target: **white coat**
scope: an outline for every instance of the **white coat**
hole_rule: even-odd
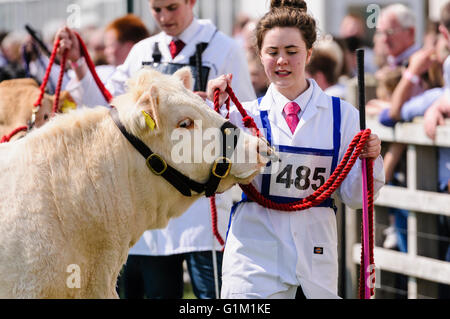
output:
[[[315,207],[302,211],[288,213],[264,208],[255,202],[241,202],[233,215],[225,247],[222,274],[222,298],[294,298],[297,286],[301,285],[306,298],[337,298],[338,268],[337,241],[337,230],[335,212],[331,207]],[[336,145],[339,163],[353,138],[359,131],[358,110],[348,103],[341,100],[340,107],[340,123],[337,136],[333,127],[336,120],[332,99],[322,91],[314,80],[308,80],[310,84],[308,89],[295,100],[302,108],[300,121],[293,135],[283,116],[283,108],[289,100],[280,94],[272,84],[263,100],[242,104],[259,128],[264,127],[261,120],[266,112],[270,126],[270,139],[273,144],[278,146],[283,160],[277,174],[259,176],[252,182],[258,190],[281,199],[286,196],[293,197],[298,191],[298,198],[303,198],[311,193],[330,175],[333,151]],[[353,208],[362,207],[361,174],[359,159],[349,174],[335,194],[347,205]],[[374,163],[374,188],[376,193],[385,182],[381,155]],[[242,127],[242,118],[237,110],[233,109],[230,118],[233,123]],[[262,181],[269,176],[270,184]],[[292,165],[291,171],[286,169],[287,165]]]

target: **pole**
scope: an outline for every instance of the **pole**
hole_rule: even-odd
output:
[[[134,13],[134,5],[133,1],[135,0],[127,0],[127,13]]]
[[[362,185],[363,195],[363,232],[362,236],[363,252],[363,259],[364,265],[360,266],[365,268],[363,270],[364,278],[364,299],[370,299],[370,287],[368,281],[370,275],[369,254],[369,225],[368,208],[367,173],[367,166],[366,159],[361,159],[362,163]],[[356,51],[357,55],[358,82],[359,100],[360,130],[366,130],[365,102],[365,92],[364,69],[364,49],[359,49]]]
[[[216,247],[216,239],[214,235],[213,231],[211,231],[212,237],[212,257],[213,271],[214,281],[215,293],[216,299],[220,299],[219,288],[219,280],[218,267],[217,254],[215,249]],[[215,201],[215,196],[214,196],[210,198],[210,201]],[[210,213],[211,219],[211,226],[212,224],[212,216]]]

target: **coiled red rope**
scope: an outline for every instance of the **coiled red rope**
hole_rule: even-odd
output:
[[[361,247],[360,266],[359,289],[359,299],[365,299],[365,291],[366,285],[369,285],[370,291],[370,296],[373,296],[375,293],[375,272],[374,249],[374,194],[373,183],[374,185],[373,176],[373,159],[367,159],[367,181],[368,203],[368,216],[369,238],[369,265],[365,265],[364,258],[364,249],[365,249],[363,237],[363,223],[361,223]],[[367,267],[370,267],[370,272],[368,280],[372,280],[369,282],[364,281],[365,275],[365,271]]]
[[[348,174],[361,153],[371,133],[371,129],[367,129],[360,132],[354,137],[341,161],[327,181],[318,189],[314,193],[303,199],[292,203],[276,203],[266,198],[260,193],[256,189],[252,184],[246,185],[239,185],[248,198],[266,208],[289,212],[307,209],[318,205],[331,196],[331,195],[341,184]],[[369,214],[369,258],[371,265],[374,265],[374,260],[373,251],[374,245],[373,222],[373,203],[374,199],[373,192],[373,159],[367,159],[368,175],[368,192]],[[231,88],[227,86],[226,91],[233,102],[243,117],[243,122],[244,126],[251,129],[254,136],[261,137],[261,134],[253,119],[247,113],[240,102],[239,102]],[[362,243],[361,254],[361,266],[360,285],[359,290],[361,299],[364,299],[364,293],[365,285],[363,271],[365,268],[363,261],[363,254],[364,248]],[[214,107],[217,112],[220,112],[219,97],[219,90],[214,91]],[[217,220],[217,213],[215,210],[215,205],[211,205],[212,209],[212,221]],[[213,232],[218,239],[221,238],[217,231],[217,226],[213,226]],[[374,269],[372,269],[372,285],[374,282]],[[373,284],[371,288],[371,295],[374,294]],[[229,103],[227,107],[229,111]],[[210,202],[213,203],[213,198]]]
[[[51,55],[49,59],[49,63],[46,70],[43,80],[40,87],[40,93],[35,103],[33,104],[36,109],[40,107],[45,93],[45,89],[49,80],[52,67],[54,63],[59,46],[60,42],[60,39],[56,39],[54,43],[53,49]],[[68,51],[66,50],[62,56],[60,67],[60,71],[56,88],[55,92],[55,96],[52,111],[52,117],[58,111],[59,103],[59,97],[61,89],[64,72],[65,65],[67,57]]]

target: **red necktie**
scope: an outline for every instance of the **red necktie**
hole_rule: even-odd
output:
[[[169,49],[172,57],[172,59],[176,57],[180,51],[184,48],[185,44],[182,40],[175,40],[177,41],[172,40],[169,45]]]
[[[284,111],[286,115],[286,121],[292,133],[293,134],[299,122],[298,114],[301,109],[297,103],[295,102],[289,102],[284,106]]]

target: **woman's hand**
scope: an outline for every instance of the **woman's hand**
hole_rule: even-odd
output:
[[[228,97],[228,93],[226,92],[226,88],[231,85],[232,78],[232,74],[228,74],[226,75],[222,75],[219,77],[215,79],[209,81],[207,87],[207,97],[210,101],[214,101],[214,93],[218,88],[220,92],[219,99],[219,105],[223,105]]]
[[[381,141],[379,137],[375,134],[371,134],[368,139],[360,155],[360,159],[366,158],[375,159],[380,155],[381,151]]]

